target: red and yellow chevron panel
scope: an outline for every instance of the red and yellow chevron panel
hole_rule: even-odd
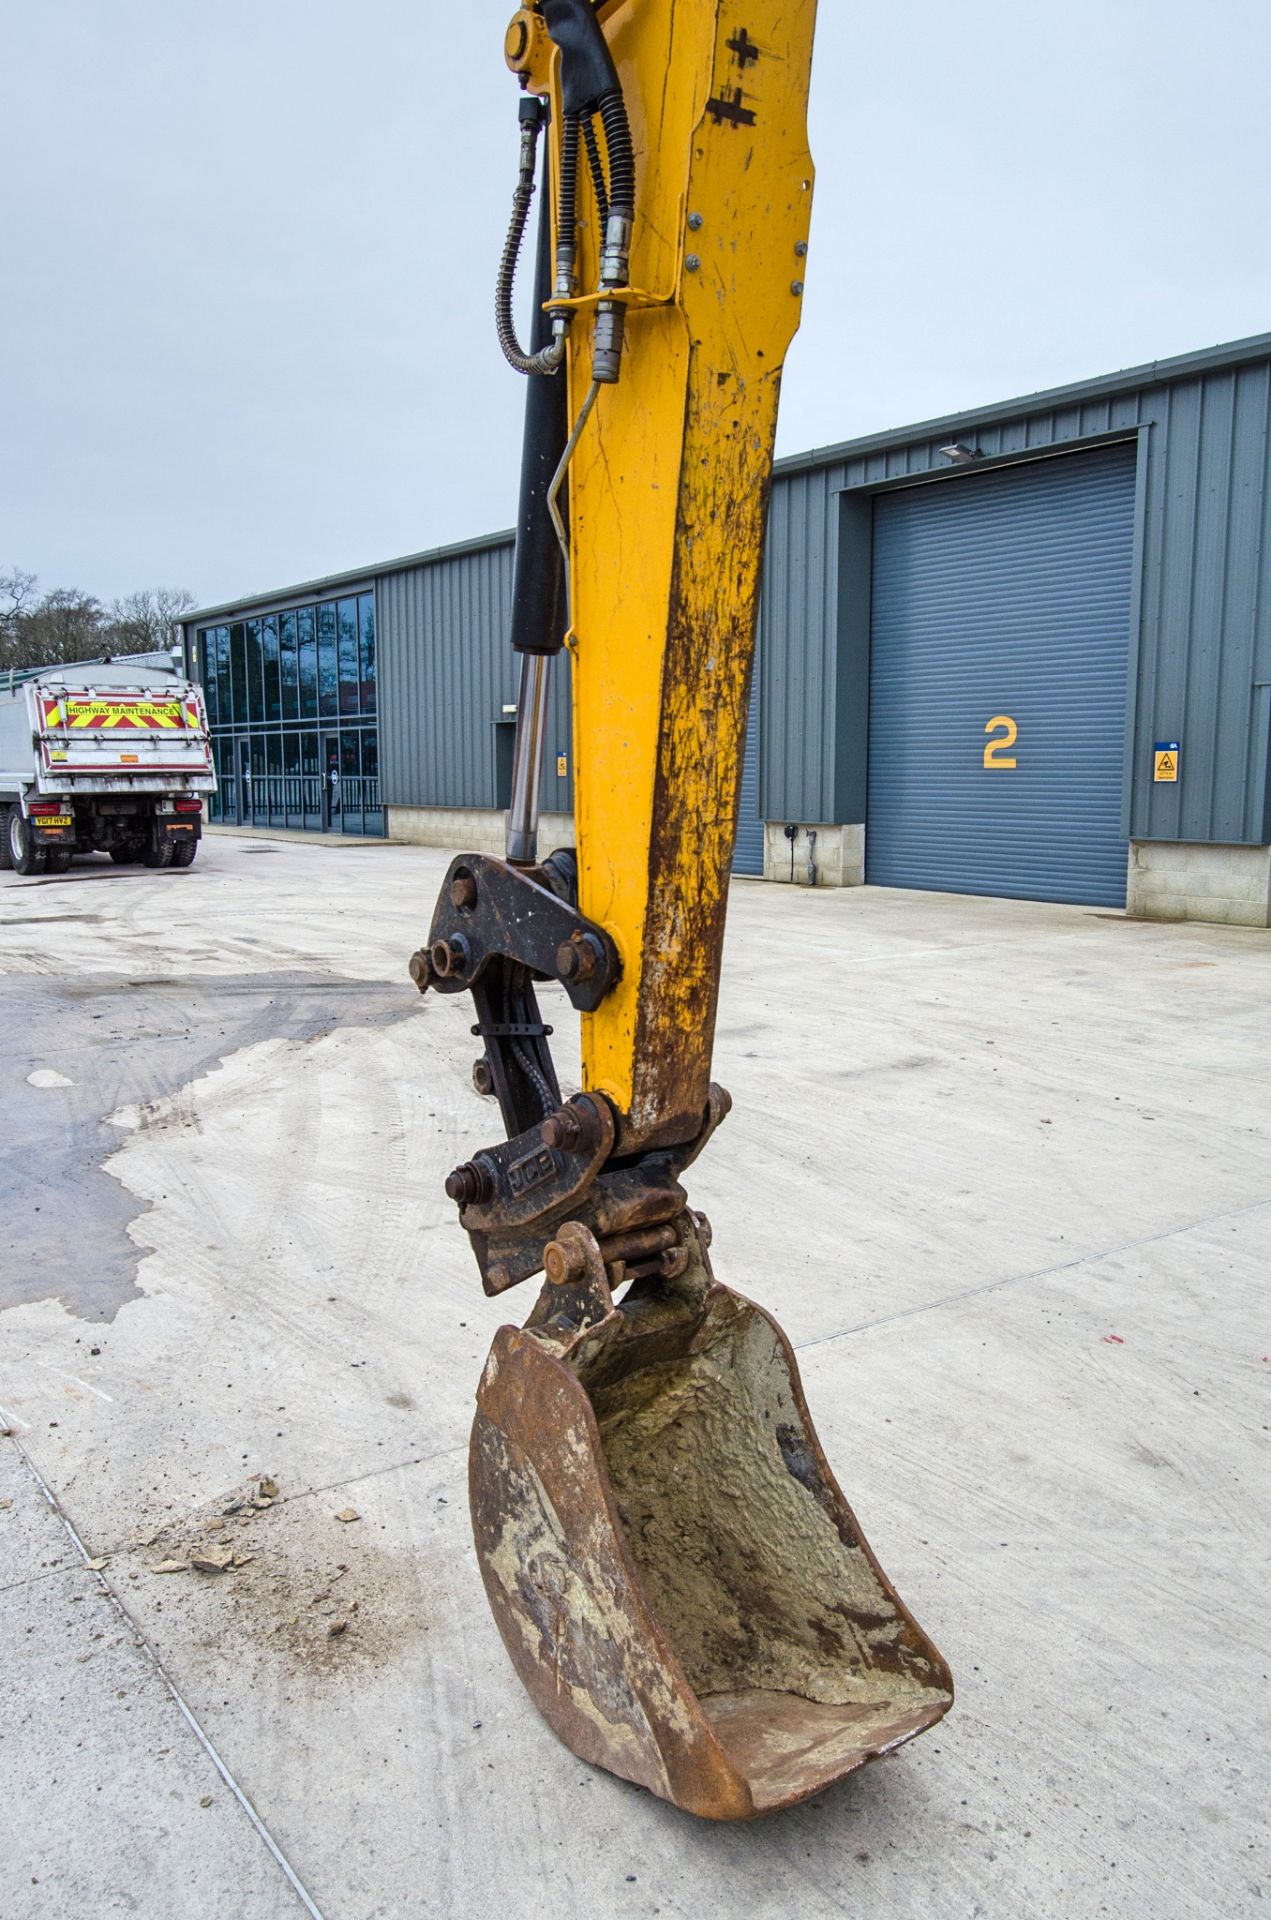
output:
[[[170,699],[153,700],[135,696],[67,696],[60,699],[45,698],[42,703],[45,729],[112,730],[180,731],[186,728],[198,729],[200,723],[196,703]]]

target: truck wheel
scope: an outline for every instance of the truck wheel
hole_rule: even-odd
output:
[[[171,865],[175,868],[188,868],[193,864],[199,844],[196,839],[190,838],[176,844],[172,852]]]
[[[9,807],[0,805],[0,871],[7,871],[12,869],[12,859],[9,846],[8,835],[8,827]]]
[[[73,849],[66,847],[47,847],[44,851],[45,865],[46,871],[51,873],[67,871],[71,865]]]
[[[41,873],[45,868],[45,850],[35,844],[28,823],[18,806],[12,806],[9,811],[6,835],[10,863],[13,870],[24,876]]]
[[[175,849],[172,842],[165,836],[157,846],[152,845],[147,848],[143,856],[144,865],[150,869],[165,869],[171,866]]]

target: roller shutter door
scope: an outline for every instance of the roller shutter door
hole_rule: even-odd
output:
[[[752,682],[744,750],[739,815],[732,870],[738,874],[762,876],[764,860],[764,824],[760,814],[759,791],[759,664],[756,658]]]
[[[1135,484],[1134,448],[1121,445],[881,495],[875,500],[866,879],[880,885],[1123,907],[1128,847],[1121,830]]]

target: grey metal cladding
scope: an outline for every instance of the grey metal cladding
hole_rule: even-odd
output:
[[[758,667],[761,691],[759,794],[763,818],[811,823],[834,819],[837,650],[835,570],[837,498],[823,471],[793,474],[774,483],[768,525],[760,599]]]
[[[1142,415],[1149,428],[1136,725],[1131,815],[1135,838],[1262,842],[1268,838],[1266,779],[1267,716],[1256,682],[1271,678],[1259,661],[1259,640],[1268,630],[1268,435],[1271,425],[1271,363],[1218,371],[1142,395]],[[1157,738],[1181,742],[1180,780],[1175,787],[1153,783],[1151,754]]]
[[[1055,456],[1115,439],[1138,439],[1139,469],[1125,825],[1134,838],[1266,842],[1271,828],[1271,335],[1149,366],[783,460],[774,476],[760,608],[759,802],[764,818],[812,823],[861,819],[865,809],[871,498],[881,488],[962,483],[939,449],[955,438],[975,446],[986,464]],[[387,804],[490,807],[496,804],[496,726],[516,694],[517,664],[507,645],[512,537],[495,536],[404,558],[356,576],[377,581],[382,786]],[[555,778],[556,753],[571,750],[567,663],[555,668],[542,804],[553,809],[572,806],[572,781]],[[1152,782],[1152,746],[1158,738],[1182,742],[1181,780],[1172,786]]]
[[[508,645],[514,544],[510,539],[456,554],[442,555],[380,576],[377,583],[381,787],[385,805],[490,808],[497,804],[496,727],[509,719],[503,709],[516,703],[520,663]],[[553,666],[548,738],[541,799],[545,808],[564,811],[572,807],[572,755],[568,655],[560,655]],[[555,769],[558,750],[569,754],[570,775],[559,780]]]
[[[836,754],[861,755],[860,703],[868,617],[867,554],[858,516],[843,546],[842,495],[864,504],[877,489],[919,483],[957,486],[969,470],[952,470],[939,449],[952,438],[965,439],[989,462],[1058,455],[1111,438],[1143,437],[1131,702],[1133,733],[1128,770],[1128,832],[1136,838],[1265,843],[1271,836],[1271,473],[1271,347],[1238,342],[1225,366],[1220,352],[1187,357],[1192,373],[1130,389],[1109,379],[1022,404],[1015,415],[993,406],[981,428],[970,413],[916,437],[900,432],[780,464],[774,484],[761,604],[763,713],[759,799],[767,819],[841,819],[843,796],[860,791],[864,768],[835,766]],[[1158,738],[1182,742],[1182,777],[1175,786],[1152,781],[1152,748]]]

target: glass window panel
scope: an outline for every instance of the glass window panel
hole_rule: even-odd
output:
[[[219,724],[226,727],[232,720],[230,669],[230,630],[228,626],[222,626],[215,629]]]
[[[266,738],[267,774],[265,791],[262,795],[262,810],[268,814],[271,824],[285,824],[285,805],[282,790],[282,737],[274,733]]]
[[[282,717],[291,721],[298,717],[299,707],[297,617],[295,611],[286,611],[279,616],[279,638]]]
[[[244,624],[236,621],[230,629],[232,690],[233,718],[236,724],[245,725],[248,714],[246,648]]]
[[[298,638],[299,662],[300,714],[302,718],[315,718],[318,711],[317,674],[316,610],[312,607],[298,609],[296,617]]]
[[[304,807],[300,773],[300,754],[299,735],[289,732],[282,737],[283,761],[283,793],[285,824],[289,827],[304,827]]]
[[[375,600],[373,592],[360,595],[358,603],[360,640],[361,710],[364,714],[376,712]]]
[[[218,718],[218,692],[216,664],[215,628],[206,628],[199,631],[196,673],[204,692],[205,703],[209,726],[215,726]]]
[[[224,765],[225,743],[222,739],[214,739],[212,743],[212,758],[217,780],[216,792],[206,797],[208,817],[213,820],[221,820],[224,816],[224,794],[225,784]]]
[[[362,809],[360,767],[360,734],[356,731],[341,733],[339,747],[341,826],[345,832],[358,833],[362,832]]]
[[[270,615],[261,620],[261,639],[264,673],[264,717],[271,721],[281,720],[281,695],[278,622],[276,616]]]
[[[244,717],[249,723],[261,721],[264,717],[263,702],[262,653],[260,622],[254,619],[244,622],[245,636],[246,687],[247,707]]]
[[[379,791],[378,768],[378,739],[376,730],[371,728],[363,732],[361,738],[363,812],[364,832],[381,835],[385,829]]]
[[[357,600],[350,598],[339,601],[337,605],[339,694],[340,712],[346,715],[357,715],[359,708],[359,649]]]
[[[311,730],[300,735],[301,763],[301,790],[305,827],[312,829],[321,827],[323,815],[323,775],[319,736]]]
[[[318,675],[320,712],[323,716],[334,715],[338,710],[337,647],[336,607],[334,603],[323,603],[318,608]]]

